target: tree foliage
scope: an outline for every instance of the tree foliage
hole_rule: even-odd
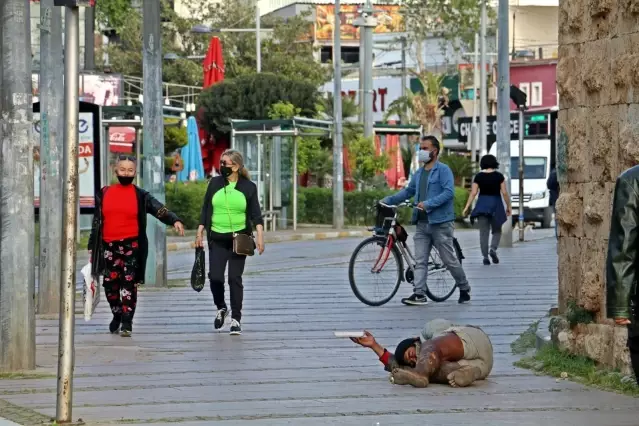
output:
[[[312,81],[317,87],[330,79],[330,71],[315,61],[313,55],[315,49],[312,44],[312,25],[307,19],[308,13],[284,19],[280,17],[263,17],[260,23],[263,29],[273,29],[271,33],[261,32],[261,71]],[[212,28],[221,29],[255,29],[255,7],[241,0],[222,0],[218,2],[211,2],[203,0],[187,0],[186,3],[193,16],[197,16],[197,23],[205,23]],[[224,52],[226,78],[233,78],[255,72],[257,65],[255,32],[223,32],[216,34],[221,39]],[[188,54],[202,54],[206,49],[211,35],[192,34],[184,47]]]
[[[389,165],[389,156],[385,153],[377,154],[373,141],[369,138],[365,138],[360,136],[349,144],[348,149],[350,156],[350,160],[353,171],[353,179],[360,184],[367,185],[380,173],[386,170]]]
[[[203,107],[202,125],[209,132],[230,130],[230,124],[229,119],[241,119],[250,120],[265,119],[271,111],[271,106],[279,102],[289,103],[298,108],[301,116],[312,117],[315,113],[315,106],[319,95],[317,87],[311,82],[292,79],[279,75],[267,73],[240,76],[232,80],[226,80],[203,91],[199,99],[199,107]]]
[[[481,0],[403,0],[402,5],[402,14],[407,30],[407,36],[412,45],[421,46],[423,42],[435,36],[442,38],[444,45],[451,45],[456,50],[464,50],[474,42],[474,35],[479,31],[481,12]],[[416,49],[415,54],[419,67],[419,71],[425,70],[422,54],[422,49]],[[495,16],[492,8],[488,7],[489,18]]]

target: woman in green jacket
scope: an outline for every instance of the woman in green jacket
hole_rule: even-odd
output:
[[[206,231],[209,254],[209,276],[211,289],[217,310],[214,326],[217,331],[224,326],[228,311],[224,296],[224,274],[227,264],[231,307],[231,318],[230,335],[241,335],[241,312],[243,300],[243,287],[242,276],[247,256],[233,253],[233,234],[252,234],[253,225],[257,230],[256,245],[257,250],[261,255],[264,250],[264,230],[261,210],[258,199],[257,186],[250,180],[248,171],[244,166],[243,154],[235,150],[226,150],[221,157],[220,176],[213,177],[209,182],[202,209],[196,240],[196,247],[203,247],[204,232]]]

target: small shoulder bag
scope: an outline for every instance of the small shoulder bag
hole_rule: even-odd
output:
[[[252,231],[248,234],[233,232],[232,237],[233,241],[232,248],[234,253],[238,255],[249,256],[254,256],[256,246]],[[227,209],[227,213],[229,218],[229,223],[232,230],[233,225],[231,218],[226,189],[226,187],[224,188],[225,196],[225,200]]]

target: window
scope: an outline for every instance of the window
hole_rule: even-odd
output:
[[[546,171],[547,159],[543,157],[524,157],[524,179],[546,179]],[[519,174],[519,157],[511,157],[511,175],[513,178],[517,178]]]
[[[535,82],[531,84],[531,88],[530,103],[531,106],[542,106],[543,102],[542,83],[540,82]]]
[[[529,104],[530,104],[530,83],[520,83],[519,85],[519,89],[523,91],[526,95],[527,96],[527,100],[526,103]]]

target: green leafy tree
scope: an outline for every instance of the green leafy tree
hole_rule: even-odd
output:
[[[202,124],[209,133],[216,131],[226,132],[230,130],[230,119],[242,119],[249,120],[264,119],[268,117],[273,105],[280,102],[293,104],[299,111],[299,115],[307,117],[314,116],[318,95],[317,86],[308,81],[291,79],[284,76],[268,73],[255,74],[240,76],[232,80],[226,80],[203,91],[199,99],[199,105],[203,110],[203,117]]]
[[[309,173],[315,176],[318,182],[321,183],[324,176],[332,171],[332,159],[331,154],[327,149],[322,147],[321,139],[313,137],[305,137],[299,139],[297,156],[298,162],[298,172],[301,174]],[[270,119],[290,119],[301,114],[301,109],[288,102],[278,102],[270,106],[268,114]]]
[[[162,10],[162,17],[166,22],[162,27],[162,47],[163,55],[167,53],[174,53],[181,57],[176,60],[164,60],[162,64],[163,81],[178,84],[201,87],[203,80],[203,72],[201,61],[187,59],[188,54],[183,46],[191,46],[193,37],[190,31],[195,22],[190,19],[181,18],[167,5],[166,0],[162,0],[164,6]],[[125,18],[120,27],[116,26],[118,34],[118,41],[109,44],[106,48],[109,58],[110,66],[113,71],[130,76],[143,77],[143,70],[142,17],[138,11],[130,6],[130,0],[107,0],[116,3],[129,3],[128,7],[103,19],[117,20],[123,13]],[[186,90],[177,88],[172,95],[180,94]]]
[[[389,156],[385,153],[377,154],[373,141],[369,138],[365,138],[362,136],[356,139],[349,144],[348,148],[350,156],[350,160],[353,171],[353,177],[360,186],[369,186],[378,174],[383,172],[389,167]]]
[[[401,11],[406,27],[409,45],[423,46],[424,41],[437,36],[442,39],[443,48],[450,45],[456,50],[467,49],[474,41],[474,35],[479,31],[481,12],[481,0],[403,0]],[[415,58],[418,63],[420,72],[425,70],[422,48],[415,50]],[[494,18],[494,10],[488,6],[489,18]]]
[[[278,17],[263,17],[260,23],[262,28],[274,30],[270,33],[263,33],[261,47],[262,71],[310,81],[317,87],[330,79],[330,71],[317,62],[314,58],[315,49],[312,42],[312,24],[307,20],[309,12],[285,19]],[[218,2],[212,2],[200,0],[188,0],[187,4],[193,16],[196,16],[199,23],[204,22],[212,28],[226,29],[255,28],[255,7],[242,0],[222,0]],[[255,72],[257,63],[255,32],[222,32],[217,34],[221,39],[224,52],[226,78],[233,78]],[[202,54],[206,49],[211,35],[194,35],[191,43],[184,46],[186,50],[194,54]]]

